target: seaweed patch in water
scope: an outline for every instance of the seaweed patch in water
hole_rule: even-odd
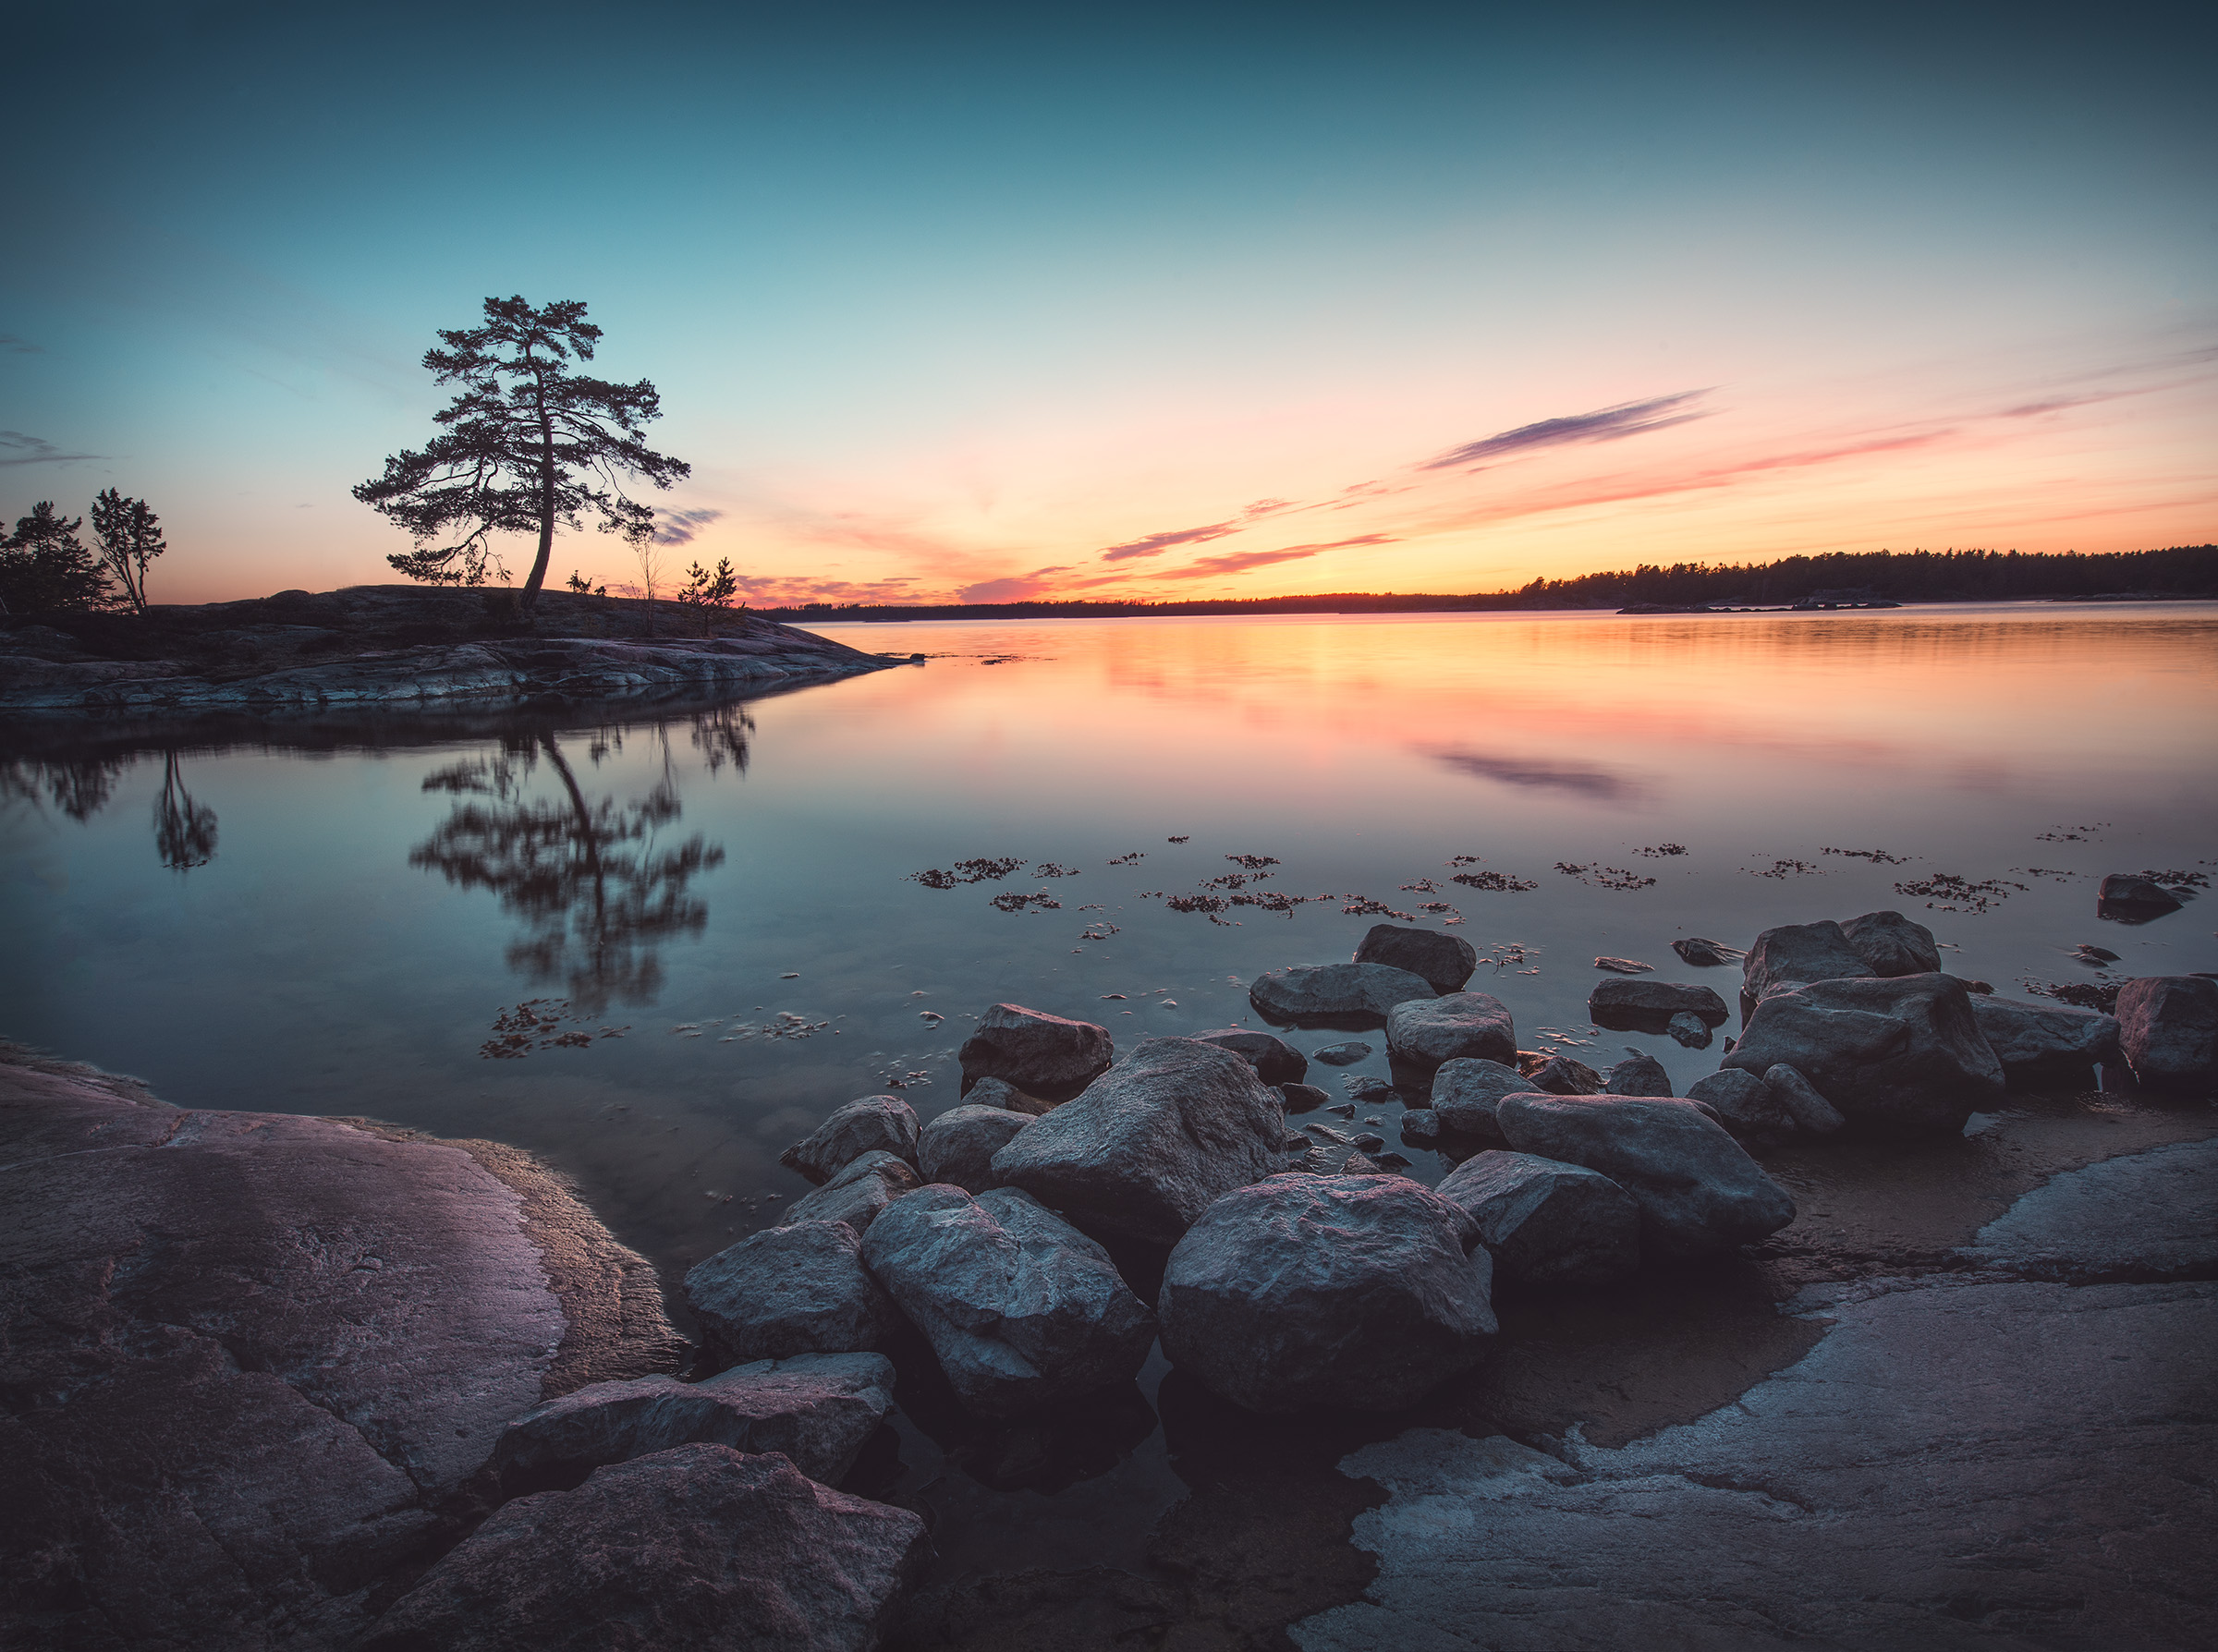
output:
[[[1505,873],[1491,870],[1486,872],[1456,874],[1451,881],[1456,883],[1477,890],[1510,893],[1529,892],[1539,888],[1537,881],[1519,879]]]
[[[1125,866],[1135,865],[1144,857],[1144,852],[1134,851],[1109,860],[1106,864],[1110,866]]]
[[[1001,880],[1021,869],[1025,863],[1023,857],[977,857],[956,862],[952,871],[932,869],[909,875],[909,879],[933,889],[950,889],[959,884]]]
[[[1036,877],[1059,878],[1079,875],[1079,869],[1066,867],[1052,861],[1039,863],[1033,869],[1032,875]]]
[[[1865,860],[1877,865],[1889,865],[1905,864],[1909,857],[1898,856],[1883,850],[1855,850],[1822,845],[1820,852],[1823,854]]]
[[[2021,984],[2028,992],[2080,1007],[2099,1011],[2104,1014],[2114,1014],[2121,983],[2091,983],[2088,982],[2043,983],[2029,978],[2021,978]]]
[[[1652,846],[1639,848],[1635,852],[1640,856],[1654,858],[1679,856],[1686,856],[1689,852],[1685,845],[1675,843],[1667,843]]]
[[[1613,890],[1632,891],[1652,886],[1657,880],[1638,874],[1628,869],[1609,868],[1597,863],[1588,865],[1556,862],[1554,869],[1577,879],[1583,883]]]
[[[1029,909],[1059,910],[1062,903],[1052,898],[1044,890],[1030,894],[1022,894],[1012,892],[1005,892],[993,897],[991,903],[996,909],[1005,913],[1015,913]]]
[[[569,1008],[569,1000],[540,998],[524,1002],[497,1014],[492,1029],[496,1036],[481,1045],[480,1055],[485,1059],[519,1059],[534,1051],[555,1048],[585,1048],[598,1039],[620,1038],[629,1028],[602,1025],[590,1034],[579,1025],[564,1026],[583,1019]]]
[[[1764,878],[1782,880],[1791,875],[1819,873],[1819,869],[1812,864],[1798,859],[1777,859],[1769,869],[1760,869],[1749,868],[1740,869],[1745,874]]]
[[[1350,903],[1342,908],[1344,915],[1361,916],[1382,916],[1410,922],[1416,921],[1413,914],[1397,910],[1367,895],[1349,894],[1343,897]]]
[[[1939,873],[1928,879],[1895,884],[1895,893],[1924,899],[1929,909],[1978,915],[1986,912],[2014,891],[2024,893],[2029,886],[1996,878],[1974,881],[1956,875]]]
[[[1276,856],[1246,855],[1227,855],[1224,857],[1250,872],[1259,872],[1264,868],[1283,864]]]

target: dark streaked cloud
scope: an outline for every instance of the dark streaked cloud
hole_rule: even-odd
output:
[[[725,513],[719,509],[703,508],[658,514],[654,543],[675,546],[689,543],[696,538],[700,529],[721,518]]]
[[[1209,541],[1240,531],[1243,524],[1237,519],[1188,529],[1161,532],[1105,549],[1101,554],[1100,560],[1111,562],[1157,555],[1178,545]]]
[[[1634,776],[1602,768],[1564,763],[1546,759],[1501,757],[1459,747],[1433,749],[1427,753],[1443,765],[1475,778],[1523,788],[1561,791],[1598,800],[1623,803],[1644,796],[1648,787]]]
[[[24,354],[43,353],[43,348],[12,334],[0,334],[0,352]]]
[[[1395,536],[1372,534],[1334,541],[1299,545],[1278,550],[1232,553],[1204,558],[1185,567],[1160,572],[1151,577],[1164,579],[1201,577],[1237,573],[1250,568],[1311,557],[1328,551],[1353,546],[1395,543]]]
[[[1618,440],[1706,417],[1704,412],[1683,410],[1691,403],[1710,391],[1700,389],[1611,407],[1586,413],[1541,420],[1454,448],[1419,466],[1423,469],[1439,469],[1471,464],[1481,459],[1543,447]]]
[[[0,467],[32,465],[45,463],[67,464],[103,457],[99,455],[64,452],[43,439],[19,431],[0,430]]]

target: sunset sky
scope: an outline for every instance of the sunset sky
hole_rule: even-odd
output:
[[[607,334],[595,370],[661,386],[653,444],[695,468],[658,505],[669,567],[728,555],[756,602],[1484,590],[1602,567],[1919,546],[2109,551],[2218,540],[2218,171],[2207,6],[85,6],[11,25],[9,249],[0,284],[0,516],[51,497],[74,516],[104,486],[148,498],[170,532],[155,600],[202,601],[387,580],[404,537],[348,497],[445,402],[418,361],[438,328],[469,325],[487,295],[583,298]],[[615,541],[588,531],[557,541],[554,575],[636,581]]]

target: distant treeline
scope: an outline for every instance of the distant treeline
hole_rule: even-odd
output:
[[[817,603],[757,611],[773,619],[886,621],[920,619],[1022,618],[1550,609],[1614,609],[1636,604],[1785,607],[1824,593],[1852,592],[1903,602],[2082,597],[2134,593],[2218,596],[2218,546],[2203,545],[2114,553],[2027,553],[1980,550],[1799,555],[1763,565],[1651,565],[1559,580],[1536,579],[1516,590],[1464,594],[1348,593],[1171,601],[1042,601],[991,604],[896,605]]]

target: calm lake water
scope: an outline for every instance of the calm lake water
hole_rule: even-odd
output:
[[[518,1142],[572,1173],[606,1220],[674,1278],[807,1190],[775,1158],[837,1102],[898,1087],[925,1116],[956,1103],[967,1018],[997,1000],[1107,1023],[1119,1043],[1249,1020],[1245,983],[1274,966],[1346,959],[1381,907],[1456,927],[1488,962],[1473,983],[1509,1003],[1527,1049],[1561,1044],[1599,1066],[1644,1047],[1684,1086],[1718,1062],[1664,1039],[1593,1032],[1583,1013],[1601,954],[1733,991],[1737,972],[1681,967],[1669,942],[1697,933],[1744,948],[1761,927],[1894,906],[1932,926],[1954,969],[1998,987],[2099,978],[2069,951],[2090,941],[2122,954],[2119,974],[2218,970],[2210,897],[2139,928],[2097,920],[2094,885],[2106,871],[2218,869],[2218,603],[1683,617],[1426,615],[823,626],[862,649],[925,652],[928,663],[751,702],[236,724],[16,725],[5,732],[3,1034],[143,1078],[181,1105],[373,1115],[443,1134]],[[1107,1504],[1161,1505],[1146,1406],[981,1529],[1035,1556],[1099,1552]],[[1006,876],[934,889],[913,874],[994,857],[1021,863]],[[1159,893],[1327,897],[1182,914]],[[909,1430],[905,1475],[954,1478]],[[1208,888],[1249,864],[1268,856],[1260,882]],[[1093,1481],[1087,1499],[1046,1496],[1057,1478]],[[1470,888],[1457,873],[1533,887]]]

